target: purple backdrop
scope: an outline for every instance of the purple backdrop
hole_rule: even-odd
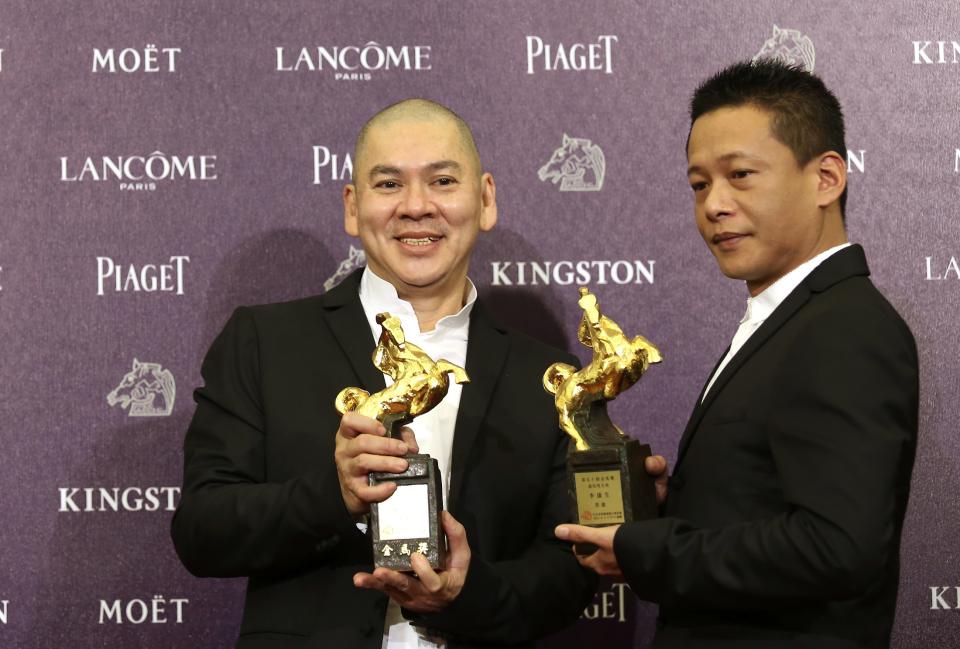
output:
[[[7,0],[0,14],[0,330],[3,334],[0,511],[6,529],[0,547],[0,645],[7,647],[228,647],[237,635],[243,582],[193,579],[177,562],[167,532],[181,469],[181,445],[204,352],[234,306],[320,293],[356,243],[342,232],[340,198],[354,135],[364,120],[384,105],[409,96],[428,96],[452,107],[474,126],[483,159],[497,180],[501,222],[478,246],[470,274],[506,320],[574,349],[577,283],[590,284],[611,316],[660,345],[666,360],[613,406],[615,419],[672,460],[682,427],[707,373],[737,326],[746,291],[720,275],[695,230],[685,171],[686,103],[697,81],[728,63],[760,54],[784,56],[814,68],[839,95],[847,113],[850,178],[849,231],[867,250],[876,281],[914,329],[922,356],[921,433],[903,545],[904,561],[894,647],[947,646],[960,630],[958,473],[960,232],[956,214],[960,137],[954,113],[960,70],[960,7],[923,1],[901,7],[870,2],[650,3],[618,1],[504,2],[434,5],[417,2],[139,2],[54,3]],[[549,647],[648,645],[655,610],[618,584],[607,584],[575,628],[544,643]],[[151,382],[152,403],[123,385],[136,377]],[[586,161],[577,172],[568,163],[575,148]]]

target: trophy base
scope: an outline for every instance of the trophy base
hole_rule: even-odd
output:
[[[573,508],[573,521],[579,524],[594,527],[601,527],[656,518],[658,513],[656,498],[655,481],[645,470],[644,461],[651,453],[650,446],[628,438],[622,442],[596,446],[585,451],[571,451],[567,458],[568,492]],[[597,550],[594,544],[580,543],[573,546],[577,555],[589,555]]]
[[[371,473],[368,480],[371,485],[387,482],[395,482],[398,488],[391,497],[385,501],[371,505],[371,523],[370,530],[373,548],[375,566],[406,572],[412,571],[410,560],[412,553],[418,552],[426,557],[433,569],[438,570],[445,567],[446,551],[446,539],[441,527],[442,493],[441,478],[437,461],[426,454],[405,455],[409,467],[402,473]]]

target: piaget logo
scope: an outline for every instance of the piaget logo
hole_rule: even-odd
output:
[[[628,587],[626,583],[617,582],[610,585],[609,589],[597,592],[594,596],[593,602],[585,608],[580,618],[590,620],[615,620],[619,623],[626,622],[625,591]]]
[[[350,153],[332,153],[328,146],[317,145],[313,147],[313,185],[322,184],[322,177],[328,177],[332,181],[342,181],[351,179],[353,171],[353,165]]]
[[[562,70],[567,71],[586,72],[593,71],[609,74],[613,74],[613,45],[619,41],[616,35],[600,35],[595,42],[566,44],[562,43],[546,43],[540,36],[526,36],[527,74],[531,75],[540,70],[549,72]]]
[[[170,256],[168,263],[125,264],[116,262],[112,257],[97,256],[97,296],[104,296],[108,293],[165,293],[180,296],[184,295],[184,273],[185,265],[190,262],[190,257],[185,255]]]
[[[161,72],[172,73],[176,72],[177,58],[183,51],[178,47],[169,47],[159,48],[154,44],[147,44],[143,50],[135,48],[106,48],[102,50],[98,48],[93,48],[92,73],[157,73]]]

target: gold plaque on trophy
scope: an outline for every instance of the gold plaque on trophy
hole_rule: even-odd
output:
[[[592,526],[625,523],[623,498],[620,472],[615,470],[609,471],[587,471],[575,473],[574,477],[576,484],[576,499],[579,524]]]

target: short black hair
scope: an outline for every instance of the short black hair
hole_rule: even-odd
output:
[[[843,114],[839,101],[819,77],[796,65],[773,59],[758,59],[736,63],[720,71],[704,82],[696,90],[690,104],[690,128],[700,116],[721,108],[751,105],[772,114],[771,129],[773,136],[789,148],[800,166],[804,166],[817,155],[833,150],[841,156],[846,164],[847,154]],[[845,188],[839,200],[841,215],[845,214],[847,192]]]

